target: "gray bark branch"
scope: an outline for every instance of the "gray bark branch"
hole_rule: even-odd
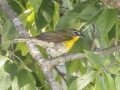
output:
[[[115,8],[119,11],[120,11],[120,0],[100,0],[101,2]]]
[[[72,61],[77,59],[86,58],[86,57],[85,53],[79,53],[77,54],[71,54],[66,56],[62,56],[57,58],[55,58],[51,60],[47,60],[48,62],[51,66],[61,64],[59,63],[64,63],[68,61]],[[119,51],[120,49],[120,45],[116,46],[111,46],[111,47],[100,50],[96,51],[93,51],[94,54],[100,55],[104,55],[112,53],[116,51],[116,50]]]

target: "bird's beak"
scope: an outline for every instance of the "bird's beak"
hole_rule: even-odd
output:
[[[82,38],[84,38],[84,35],[80,34],[79,36]]]

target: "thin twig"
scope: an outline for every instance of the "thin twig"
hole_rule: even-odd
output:
[[[22,64],[24,68],[30,72],[32,72],[32,70],[26,66],[20,58],[16,55],[10,51],[6,50],[4,51],[7,51],[19,60]]]
[[[58,73],[63,79],[68,86],[68,84],[66,78],[64,76],[66,75],[62,72],[55,66],[54,68],[55,68]]]

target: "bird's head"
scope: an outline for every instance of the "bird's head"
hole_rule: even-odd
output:
[[[71,32],[72,36],[78,36],[82,38],[84,38],[84,34],[83,36],[79,31],[74,29],[70,29],[70,34]]]

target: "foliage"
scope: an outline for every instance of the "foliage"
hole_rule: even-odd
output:
[[[63,0],[62,6],[58,3],[53,0],[6,0],[14,11],[18,15],[27,31],[29,32],[32,37],[39,35],[43,31],[47,31],[45,32],[51,31],[72,28],[76,29],[83,33],[85,38],[78,40],[72,48],[69,53],[76,53],[85,52],[87,59],[85,58],[65,63],[64,67],[58,66],[56,70],[55,68],[51,69],[54,77],[61,85],[64,89],[71,90],[119,90],[120,86],[119,87],[120,79],[120,71],[119,73],[120,65],[120,54],[116,47],[116,52],[110,53],[112,54],[107,54],[102,56],[94,54],[92,51],[99,49],[101,50],[105,48],[108,48],[113,45],[118,45],[120,34],[120,20],[118,17],[118,12],[116,9],[103,5],[100,1],[96,0]],[[1,39],[0,54],[1,52],[0,59],[0,85],[1,90],[50,90],[49,86],[46,82],[43,74],[41,70],[31,56],[27,47],[24,43],[13,44],[12,41],[19,36],[12,24],[4,14],[0,12],[0,29]],[[40,47],[39,47],[42,54],[46,58],[47,56],[44,50]],[[66,85],[62,84],[66,83]]]

